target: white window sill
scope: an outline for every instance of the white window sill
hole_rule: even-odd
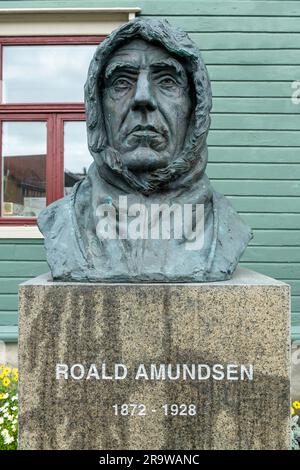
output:
[[[0,27],[2,36],[24,36],[45,35],[49,36],[56,35],[105,35],[109,33],[119,26],[132,19],[142,10],[138,7],[118,8],[86,8],[16,8],[0,9]]]
[[[42,234],[39,230],[37,226],[0,226],[0,239],[43,239],[43,235]]]

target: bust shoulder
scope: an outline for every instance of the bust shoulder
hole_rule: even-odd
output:
[[[212,276],[220,280],[220,272],[224,277],[224,279],[229,279],[234,271],[249,242],[253,237],[253,233],[246,223],[236,211],[228,200],[221,194],[215,191],[214,194],[214,200],[216,212],[218,214],[218,226],[216,246],[216,250],[211,272]]]
[[[44,235],[51,232],[53,236],[57,236],[57,229],[60,233],[66,225],[62,223],[64,222],[66,216],[68,217],[70,209],[71,195],[62,198],[54,202],[41,212],[37,219],[37,223],[40,230]]]
[[[40,230],[44,236],[44,240],[47,256],[47,260],[52,272],[53,278],[58,278],[71,279],[71,272],[73,280],[76,276],[76,273],[82,272],[82,267],[87,263],[79,248],[74,227],[73,206],[73,200],[75,192],[75,187],[71,194],[62,198],[49,205],[39,216],[37,222]]]

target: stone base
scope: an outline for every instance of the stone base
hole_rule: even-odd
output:
[[[288,285],[251,271],[239,268],[231,281],[203,284],[93,284],[52,282],[47,274],[20,285],[20,330],[19,337],[20,405],[19,444],[21,449],[148,449],[288,449],[290,445],[289,417],[290,413],[289,388],[290,348],[290,294]],[[142,363],[150,377],[151,365],[162,366],[156,380],[136,375]],[[127,366],[128,376],[123,379],[112,379],[115,363]],[[146,415],[127,416],[128,407],[121,408],[122,404],[138,404],[137,413],[146,411]],[[68,365],[68,378],[56,378],[56,364]],[[166,405],[184,405],[176,409],[183,415],[165,415]],[[95,374],[85,379],[91,364],[96,364],[99,380]],[[222,365],[226,378],[219,380],[221,367],[213,369],[214,365]],[[179,364],[180,379],[176,379],[176,364]],[[106,378],[102,376],[104,362],[106,367]],[[209,371],[216,377],[205,378]],[[253,366],[253,381],[249,375]],[[73,364],[82,364],[71,370]],[[197,376],[198,364],[202,365]]]

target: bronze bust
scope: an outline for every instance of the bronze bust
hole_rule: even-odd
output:
[[[44,235],[48,261],[54,279],[65,281],[100,282],[198,282],[226,280],[231,277],[252,235],[250,230],[223,195],[214,191],[205,172],[208,155],[206,141],[210,125],[211,89],[208,74],[199,50],[186,33],[170,26],[167,21],[135,19],[117,29],[99,45],[91,62],[85,87],[88,145],[94,160],[85,179],[75,185],[71,194],[53,203],[40,214],[37,224]],[[161,236],[166,215],[170,216],[166,231],[167,236]],[[202,222],[201,231],[197,225],[200,213]],[[189,208],[189,217],[183,212]]]

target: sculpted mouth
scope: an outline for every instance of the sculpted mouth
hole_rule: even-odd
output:
[[[130,131],[128,135],[133,134],[139,135],[141,136],[145,135],[146,136],[157,135],[161,135],[162,133],[157,130],[154,126],[150,125],[137,125]]]
[[[156,151],[161,151],[165,149],[168,143],[167,131],[163,129],[158,129],[152,125],[143,125],[139,124],[132,128],[132,129],[127,135],[125,139],[126,144],[128,149],[133,149],[137,147],[147,147],[151,148]]]

